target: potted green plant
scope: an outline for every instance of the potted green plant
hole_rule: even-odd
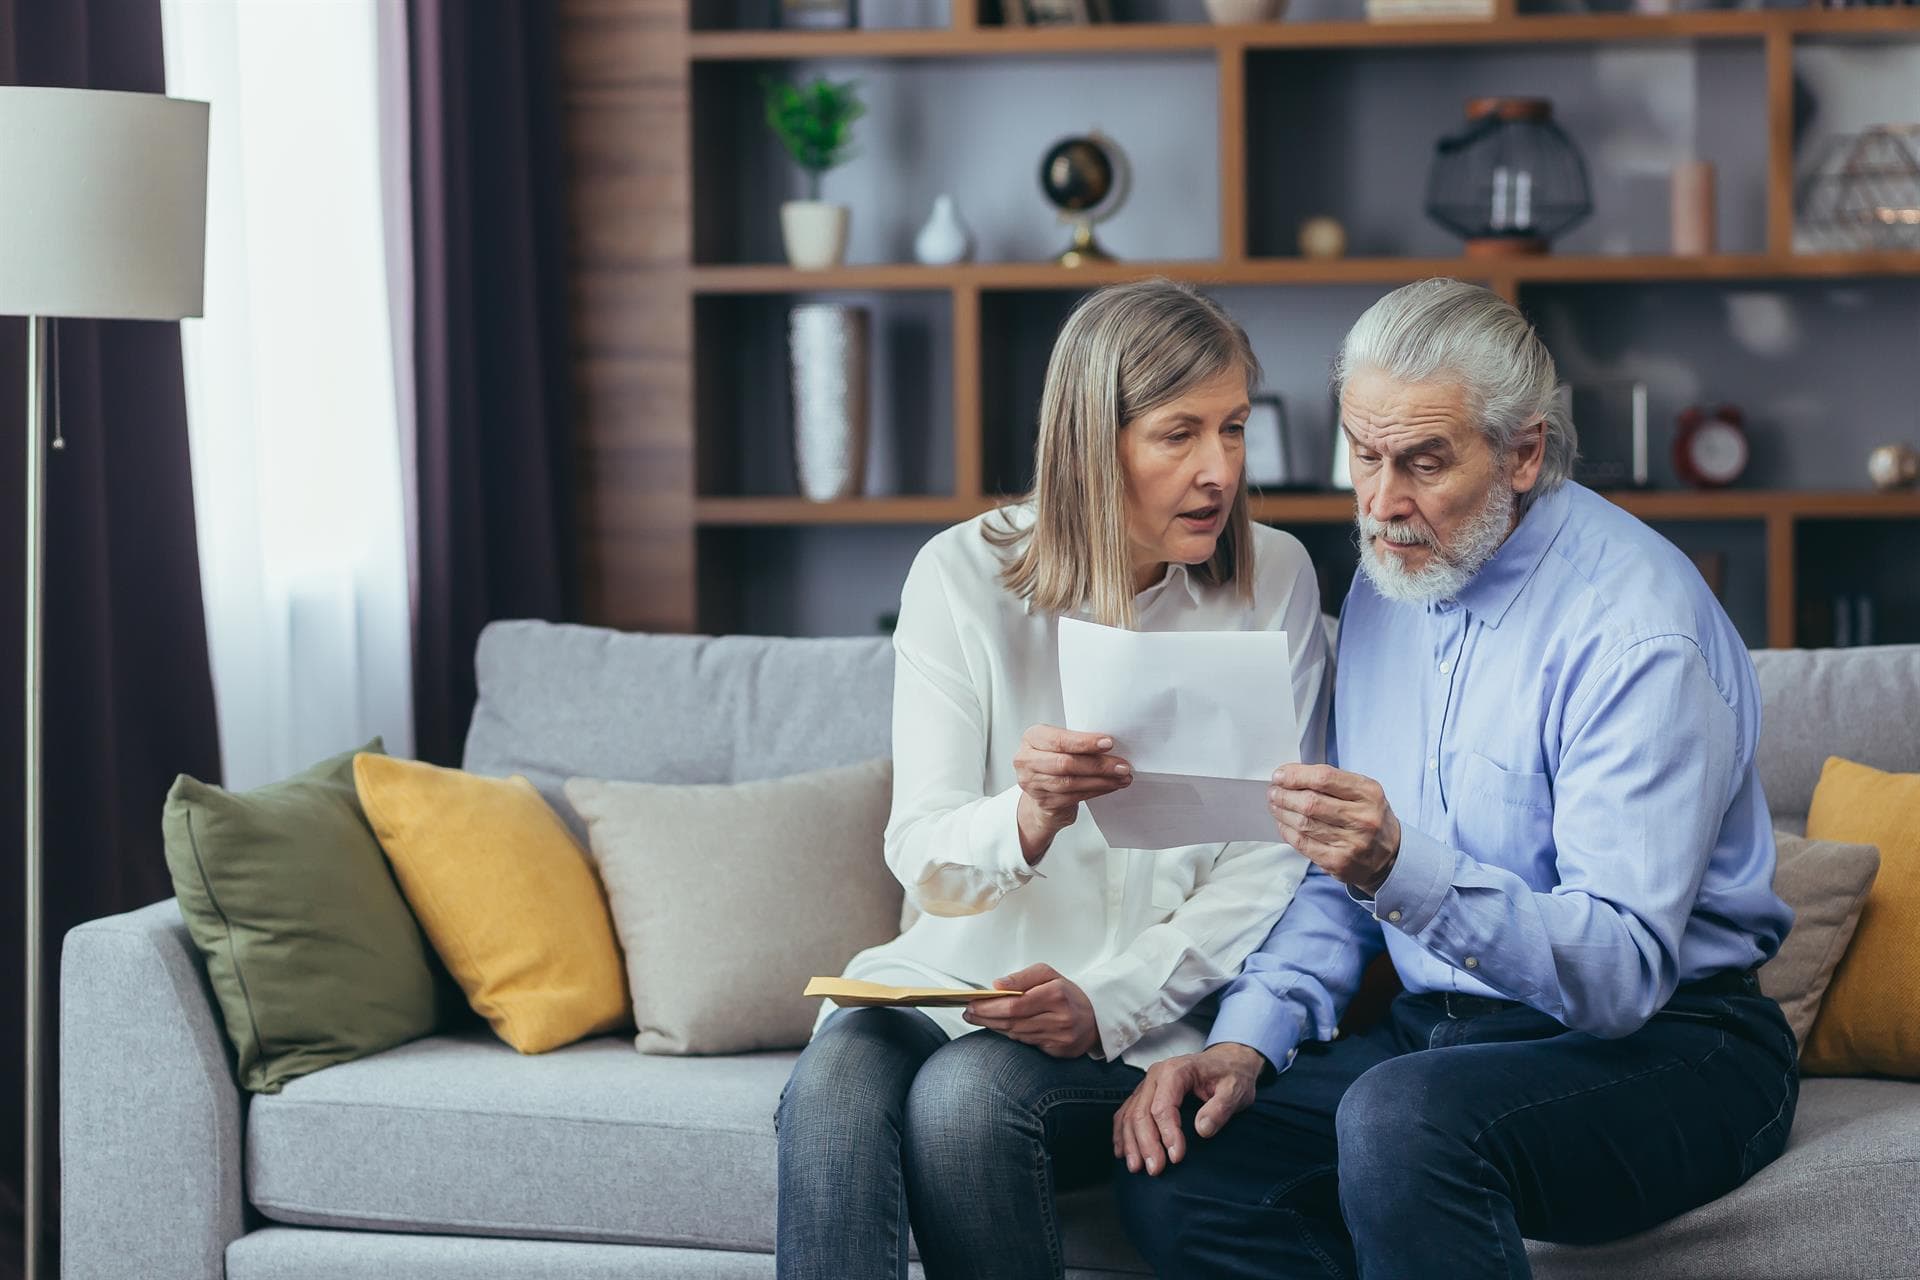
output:
[[[865,112],[853,82],[836,83],[820,78],[804,84],[763,79],[766,122],[807,178],[808,199],[784,201],[780,211],[783,240],[789,261],[796,268],[820,269],[839,265],[844,260],[849,218],[848,206],[820,200],[821,177],[852,157],[852,126]]]

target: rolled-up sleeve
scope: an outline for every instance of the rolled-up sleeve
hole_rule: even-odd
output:
[[[893,712],[894,802],[885,836],[885,860],[918,910],[937,916],[962,916],[986,911],[1035,876],[1022,850],[1018,829],[1018,787],[983,795],[987,725],[981,694],[968,674],[948,591],[935,562],[924,553],[915,562],[905,583],[894,643],[896,655]]]

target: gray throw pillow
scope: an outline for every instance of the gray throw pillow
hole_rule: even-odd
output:
[[[801,994],[808,977],[840,974],[855,953],[896,936],[904,891],[883,863],[883,835],[890,807],[891,763],[881,760],[771,780],[728,785],[672,785],[570,779],[565,796],[587,824],[589,840],[626,958],[639,1050],[662,1055],[722,1054],[799,1047],[809,1039],[818,1005]]]
[[[1758,971],[1762,992],[1779,1003],[1800,1044],[1805,1044],[1835,971],[1856,930],[1868,894],[1881,862],[1875,846],[1812,840],[1776,830],[1777,861],[1773,890],[1795,911],[1794,925],[1775,956]]]

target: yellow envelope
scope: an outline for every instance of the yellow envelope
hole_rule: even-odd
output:
[[[1024,993],[1004,990],[929,988],[906,988],[844,978],[816,977],[810,980],[803,994],[807,997],[824,997],[843,1007],[920,1006],[954,1007],[966,1005],[974,1001],[1019,995]]]

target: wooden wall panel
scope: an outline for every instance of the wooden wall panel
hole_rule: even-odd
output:
[[[696,627],[691,313],[688,298],[690,104],[686,54],[687,0],[560,0],[571,246],[570,277],[584,619],[627,629],[686,632]]]

